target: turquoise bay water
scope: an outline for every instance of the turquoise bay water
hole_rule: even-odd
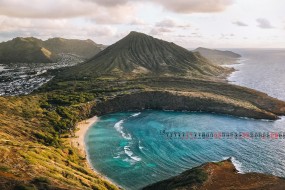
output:
[[[231,156],[237,168],[242,172],[256,172],[267,173],[285,177],[285,140],[261,140],[213,139],[205,140],[201,139],[191,140],[167,140],[160,134],[161,130],[183,132],[263,132],[274,132],[285,131],[285,116],[280,120],[272,122],[266,121],[245,119],[222,115],[203,113],[152,111],[145,111],[140,113],[133,112],[119,113],[112,114],[101,117],[99,122],[90,129],[85,139],[90,161],[95,169],[126,189],[135,190],[157,181],[165,179],[178,174],[185,170],[199,165],[205,162],[214,161],[218,161]],[[262,91],[274,97],[285,100],[285,50],[245,49],[237,49],[233,51],[241,54],[243,59],[242,64],[233,66],[239,71],[233,73],[228,79],[233,83]]]
[[[265,140],[258,139],[253,140],[247,139],[202,139],[188,140],[176,139],[170,140],[161,134],[162,130],[177,132],[263,132],[273,131],[276,132],[284,131],[285,119],[272,122],[272,121],[253,120],[222,115],[205,113],[185,112],[150,111],[149,110],[137,113],[133,112],[117,113],[108,115],[101,117],[99,122],[90,129],[86,137],[86,142],[90,160],[94,168],[124,188],[133,190],[138,189],[154,182],[165,179],[180,173],[185,170],[199,165],[205,162],[222,160],[229,156],[234,157],[234,161],[237,168],[242,172],[259,172],[272,174],[285,177],[285,140],[275,140],[271,139]]]

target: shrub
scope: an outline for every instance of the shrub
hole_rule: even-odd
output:
[[[33,185],[18,185],[14,187],[14,190],[37,190],[37,188]]]
[[[5,172],[9,171],[10,168],[4,165],[0,165],[0,171]]]
[[[50,180],[48,178],[44,177],[36,177],[31,181],[34,183],[45,183],[50,184]]]

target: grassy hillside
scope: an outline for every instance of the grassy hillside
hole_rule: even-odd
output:
[[[56,38],[52,38],[45,41],[44,42],[44,47],[48,49],[56,55],[56,54],[65,53],[69,53],[78,55],[86,59],[88,59],[92,57],[105,48],[105,46],[100,44],[97,44],[91,40],[82,40],[72,39]]]
[[[52,53],[47,49],[43,47],[43,41],[40,40],[35,38],[16,38],[12,40],[7,42],[0,43],[0,63],[10,63],[21,62],[25,63],[36,62],[40,62],[45,63],[52,62]]]
[[[82,105],[75,105],[71,107],[54,106],[48,102],[48,96],[41,96],[5,97],[0,97],[1,104],[0,107],[0,124],[1,128],[0,133],[0,189],[10,190],[11,189],[76,189],[116,189],[116,187],[103,179],[86,166],[85,156],[80,154],[77,149],[72,147],[68,138],[72,134],[70,132],[77,120],[81,120],[88,115],[88,106]]]

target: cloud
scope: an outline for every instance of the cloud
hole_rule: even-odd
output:
[[[134,16],[136,11],[136,8],[132,6],[119,6],[115,7],[107,7],[109,8],[101,7],[96,13],[89,16],[90,20],[94,21],[97,24],[124,24],[132,22],[134,20]]]
[[[204,37],[200,34],[195,32],[193,32],[189,35],[181,35],[183,34],[176,35],[176,37],[183,38],[202,38]]]
[[[263,29],[270,29],[274,28],[268,20],[263,18],[260,18],[256,19],[256,20],[258,24],[257,26]]]
[[[151,1],[162,5],[165,9],[178,13],[203,13],[220,12],[225,10],[228,6],[232,5],[234,1],[232,0],[178,0],[172,1],[174,0],[153,0]]]
[[[163,20],[159,22],[157,22],[155,26],[160,27],[173,27],[177,26],[177,24],[174,20],[168,19],[164,19],[166,20]]]
[[[177,22],[171,19],[165,19],[161,21],[160,21],[155,24],[156,27],[161,27],[172,28],[176,27],[187,28],[191,26],[188,24],[180,24]]]
[[[243,26],[241,27],[249,26],[245,23],[240,21],[236,21],[231,23],[234,24],[238,26]]]
[[[113,12],[117,13],[116,8],[120,7],[119,9],[121,10],[120,15],[129,16],[129,12],[123,12],[121,7],[137,7],[142,2],[138,0],[71,0],[31,0],[27,1],[17,0],[0,0],[0,15],[23,18],[70,18],[101,14],[102,15],[114,15]],[[214,12],[219,12],[224,10],[233,3],[233,0],[175,0],[177,1],[169,0],[145,0],[150,3],[155,3],[160,5],[166,9],[178,13],[193,13],[197,12],[201,13]],[[106,11],[106,14],[102,13],[102,12]]]
[[[144,20],[137,18],[132,19],[134,20],[130,20],[132,21],[128,24],[131,25],[147,25],[147,24]]]
[[[164,33],[169,33],[173,31],[167,28],[160,27],[156,27],[152,29],[149,34],[152,35],[162,35]]]
[[[36,20],[25,18],[22,19],[18,18],[13,18],[5,16],[0,16],[0,31],[6,31],[19,30],[38,29],[43,30],[41,29],[48,30],[53,30],[70,29],[74,28],[74,27],[68,19],[36,19]]]
[[[97,4],[102,6],[111,7],[123,5],[129,2],[129,0],[83,0],[81,1],[86,1],[93,2]]]
[[[170,0],[145,0],[151,3],[155,3],[160,5],[164,7],[166,9],[174,12],[181,13],[199,13],[216,12],[220,12],[226,9],[226,8],[234,3],[234,0],[174,0],[176,1]],[[129,3],[137,3],[141,1],[137,0],[83,0],[81,1],[86,1],[93,2],[99,5],[109,7],[117,6],[122,5]]]
[[[87,26],[79,28],[79,29],[82,33],[83,34],[85,35],[83,36],[96,37],[111,37],[115,35],[117,31],[113,27],[107,26],[98,27],[93,25],[94,26]]]
[[[47,19],[81,18],[84,18],[94,20],[99,24],[114,24],[123,23],[132,20],[135,13],[135,6],[130,3],[126,0],[113,1],[109,0],[48,0],[29,0],[29,2],[18,0],[0,0],[0,15],[17,18]]]
[[[13,38],[18,36],[27,37],[32,36],[44,39],[54,37],[76,38],[80,39],[84,39],[89,38],[94,39],[94,38],[102,40],[111,38],[115,35],[117,31],[114,27],[104,25],[99,27],[95,25],[88,24],[84,25],[75,25],[72,20],[68,19],[36,19],[36,20],[28,18],[21,19],[17,18],[13,18],[4,16],[0,16],[0,40],[5,40]],[[104,41],[100,41],[101,44]],[[97,40],[94,41],[98,42]]]
[[[228,34],[221,33],[220,35],[220,39],[225,39],[226,40],[231,39],[235,37],[235,34],[232,33]]]
[[[68,0],[29,0],[29,2],[25,1],[15,0],[0,0],[0,15],[4,15],[12,17],[27,18],[68,18],[81,16],[90,14],[97,9],[92,2],[83,2],[79,0],[73,0],[72,3]]]

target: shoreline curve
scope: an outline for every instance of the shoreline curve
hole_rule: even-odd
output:
[[[87,151],[87,146],[85,142],[85,138],[88,131],[91,127],[99,121],[99,117],[98,116],[94,116],[92,117],[84,120],[80,122],[76,125],[76,129],[78,129],[75,133],[75,137],[71,138],[70,141],[70,142],[72,146],[77,148],[81,154],[85,157],[86,161],[85,162],[88,167],[95,173],[102,178],[106,180],[116,186],[120,189],[121,187],[112,180],[95,169],[92,165],[90,161],[90,158]]]

